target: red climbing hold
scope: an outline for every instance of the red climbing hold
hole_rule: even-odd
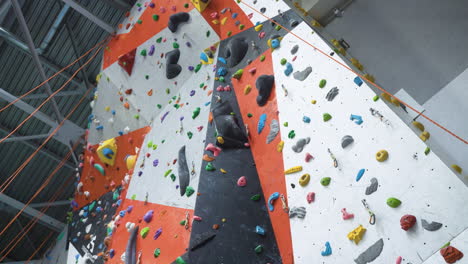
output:
[[[407,231],[412,227],[415,225],[416,221],[416,217],[412,215],[404,215],[400,220],[400,224],[402,229],[406,231]]]
[[[239,187],[243,187],[247,185],[247,181],[245,176],[242,176],[238,179],[237,184]]]
[[[135,59],[136,49],[133,49],[133,50],[125,54],[118,57],[118,64],[130,75],[131,75],[134,64]]]

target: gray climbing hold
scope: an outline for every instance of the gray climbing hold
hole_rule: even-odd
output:
[[[294,28],[295,27],[299,24],[299,21],[292,19],[288,22],[290,22],[290,26]]]
[[[265,13],[266,12],[266,8],[264,7],[263,6],[260,10],[261,13]]]
[[[181,23],[186,22],[188,21],[190,17],[189,13],[184,12],[180,12],[175,14],[174,14],[169,17],[168,26],[169,30],[173,33],[175,33]]]
[[[312,67],[309,66],[302,71],[298,71],[293,74],[293,76],[296,80],[303,81],[309,76],[312,71]]]
[[[257,78],[256,83],[256,87],[258,91],[258,95],[256,99],[258,105],[260,106],[264,106],[267,102],[272,90],[274,83],[274,76],[272,75],[262,75]]]
[[[125,264],[136,264],[137,257],[136,254],[136,241],[137,239],[139,226],[137,226],[130,230],[130,236],[129,236],[126,248],[125,255]]]
[[[297,153],[298,153],[302,152],[303,148],[310,142],[310,137],[306,137],[308,138],[303,138],[298,140],[294,146],[292,146],[292,150]]]
[[[186,189],[190,182],[190,175],[188,166],[186,158],[186,153],[185,148],[186,150],[185,144],[184,146],[180,148],[178,155],[178,168],[180,195],[183,196],[185,195]]]
[[[225,58],[228,59],[228,67],[233,67],[240,63],[244,58],[247,53],[248,49],[248,42],[243,38],[238,37],[231,40],[230,40],[226,47],[226,51]]]
[[[172,79],[178,76],[182,70],[182,68],[178,63],[180,56],[180,51],[178,48],[166,53],[166,76],[168,79]]]
[[[296,54],[299,48],[299,45],[297,45],[293,46],[293,48],[291,49],[291,53],[292,55]]]
[[[279,122],[277,120],[273,119],[270,124],[270,130],[266,140],[267,145],[268,144],[273,141],[279,132],[280,128],[279,127]]]
[[[439,230],[442,226],[444,224],[436,222],[433,221],[429,223],[424,219],[421,220],[422,226],[423,228],[428,231],[435,231]]]
[[[304,207],[294,207],[290,209],[289,214],[289,218],[292,218],[297,217],[302,219],[305,218],[306,212],[306,208]]]
[[[377,192],[378,186],[378,180],[375,178],[371,178],[370,182],[372,183],[366,188],[365,194],[368,195],[369,195],[375,192],[376,190]]]
[[[342,138],[341,143],[342,148],[345,148],[354,142],[354,140],[351,135],[347,135]]]
[[[357,257],[354,261],[358,264],[366,264],[371,262],[375,260],[381,253],[383,249],[384,244],[383,239],[380,239]]]
[[[336,87],[334,87],[327,93],[326,98],[328,101],[332,101],[338,94],[339,93],[339,89]]]

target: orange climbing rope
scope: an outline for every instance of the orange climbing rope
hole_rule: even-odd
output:
[[[51,237],[54,233],[53,231],[49,233],[49,234],[39,246],[34,252],[28,259],[26,262],[26,264],[28,264],[30,261],[39,251]]]
[[[339,61],[325,52],[305,40],[296,34],[292,32],[277,22],[262,13],[248,4],[244,3],[242,0],[241,3],[267,19],[271,22],[276,24],[289,33],[324,55],[348,70],[352,72],[361,78],[372,84],[376,88],[394,98],[402,104],[409,108],[420,116],[424,117],[427,120],[440,128],[462,142],[468,145],[468,141],[464,139],[457,135],[453,132],[441,125],[413,107],[398,98],[390,93],[380,86],[364,77],[363,75],[355,71],[351,68],[345,64]]]
[[[104,43],[107,39],[103,39],[103,40],[99,42],[94,46],[74,61],[51,76],[49,78],[38,85],[24,94],[20,96],[16,99],[8,104],[4,107],[0,109],[0,113],[2,112],[26,96],[40,88],[42,86],[49,81],[67,69],[75,64],[87,55],[93,50]]]
[[[64,123],[71,115],[86,97],[88,95],[92,88],[89,88],[78,104],[75,107],[59,124],[46,139],[41,145],[40,147],[36,149],[30,157],[9,177],[8,178],[5,182],[0,185],[0,193],[3,193],[5,190],[19,174],[27,165],[32,159],[44,146],[58,131],[63,125]],[[99,52],[102,47],[100,47],[86,63],[89,63]],[[27,118],[22,122],[22,124],[30,118],[31,118],[35,111],[36,112],[37,112],[39,108],[38,108]],[[10,135],[15,132],[18,128],[15,129],[9,134]],[[4,138],[5,140],[8,136]],[[1,144],[2,140],[0,140]],[[67,80],[70,81],[71,79]],[[84,66],[87,64],[83,65]],[[76,71],[75,74],[77,73]]]

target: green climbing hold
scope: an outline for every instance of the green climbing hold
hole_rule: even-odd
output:
[[[139,114],[135,114],[134,117],[134,118],[138,120],[140,117],[140,115]]]
[[[430,152],[430,148],[428,147],[427,146],[424,152],[425,155],[428,155]]]
[[[158,146],[157,144],[153,144],[152,148],[154,149],[152,150],[156,150]]]
[[[241,29],[242,31],[245,27],[245,25],[241,24],[239,26],[240,31]]]
[[[399,199],[392,197],[387,199],[387,205],[393,208],[396,208],[401,205],[401,201]]]
[[[224,76],[220,76],[219,79],[220,82],[225,82],[225,80]]]
[[[441,247],[441,249],[446,247],[450,246],[451,242],[450,241],[448,242]]]
[[[174,108],[179,109],[180,105],[178,104],[174,104]]]
[[[140,232],[140,234],[143,239],[147,237],[146,236],[149,234],[150,228],[151,227],[147,227],[143,228]]]
[[[162,143],[166,142],[165,141],[165,139],[160,142]]]
[[[165,92],[166,90],[166,94],[170,94],[170,89],[168,88],[166,88]]]
[[[186,2],[184,5],[184,8],[188,8],[189,6],[188,2],[187,4]]]
[[[96,204],[96,201],[93,201],[88,207],[88,211],[91,212],[92,212],[92,211],[94,208]]]
[[[288,133],[288,138],[293,139],[295,136],[295,132],[296,131],[292,130]]]
[[[143,21],[140,19],[138,20],[137,21],[138,24],[142,24]]]
[[[131,200],[135,200],[136,198],[136,194],[135,194],[131,196]]]
[[[155,258],[159,257],[159,256],[161,252],[159,248],[156,248],[153,255],[154,255]]]
[[[179,47],[179,44],[176,42],[173,43],[173,48],[176,49],[180,48]]]
[[[261,197],[261,195],[260,194],[257,194],[253,195],[250,199],[253,201],[259,201]]]
[[[212,163],[210,162],[209,161],[205,167],[205,170],[208,171],[212,171],[216,170]]]
[[[161,43],[162,41],[162,37],[158,38],[156,41],[157,43]]]
[[[186,264],[186,262],[179,256],[176,260],[176,264]]]
[[[287,62],[288,61],[284,58],[282,58],[280,62],[281,65],[285,65]]]
[[[154,15],[153,13],[152,18],[154,21],[158,21],[159,19],[159,15],[155,14]]]
[[[172,171],[172,169],[170,169],[166,171],[164,175],[164,177],[167,177]]]
[[[149,75],[145,75],[145,79],[148,80],[149,79]]]
[[[192,115],[192,119],[194,119],[199,115],[201,110],[200,107],[198,107],[193,111]]]
[[[150,140],[147,145],[148,148],[151,148],[153,146],[153,142],[154,141]]]
[[[328,186],[330,183],[331,182],[331,178],[329,177],[325,177],[323,178],[322,178],[320,182],[322,186]]]
[[[120,194],[119,194],[118,190],[115,190],[113,193],[113,200],[117,200],[118,199]]]
[[[211,33],[209,30],[206,32],[206,37],[209,37]]]
[[[174,183],[176,179],[176,176],[172,173],[170,176],[171,179]]]
[[[162,107],[162,105],[161,104],[157,104],[158,109],[161,109]]]
[[[377,95],[376,94],[373,98],[373,100],[375,103],[378,99],[379,101],[379,96]]]
[[[195,192],[194,188],[190,186],[187,186],[185,193],[186,196],[189,197]]]
[[[205,85],[206,84],[202,83],[199,85],[199,88],[203,88]]]
[[[256,249],[254,249],[257,254],[261,253],[263,250],[263,246],[261,245],[259,245],[254,248]]]
[[[281,26],[277,25],[276,24],[275,30],[279,31],[281,28]]]
[[[188,133],[187,131],[187,135],[190,140],[193,136],[193,133],[189,131]]]
[[[329,121],[332,117],[329,113],[324,113],[323,116],[323,121],[325,122]]]
[[[240,80],[241,76],[242,78],[243,73],[243,69],[240,69],[236,71],[232,76],[232,78],[239,80]]]
[[[148,50],[145,49],[141,50],[140,55],[142,56],[146,56],[147,55],[147,51]]]
[[[284,122],[283,125],[284,127],[288,127],[288,122]]]
[[[227,34],[228,38],[229,37],[232,35],[232,31],[228,31]]]
[[[260,61],[263,62],[265,59],[265,55],[261,55],[260,57]]]
[[[327,82],[325,79],[322,79],[319,83],[319,87],[322,88],[324,88]]]
[[[196,73],[201,69],[202,65],[203,64],[200,64],[196,65],[196,66],[194,70],[195,74]]]
[[[249,114],[248,112],[247,117],[251,118],[253,116],[250,112]]]
[[[178,223],[183,226],[185,225],[187,221],[185,220],[183,220]]]

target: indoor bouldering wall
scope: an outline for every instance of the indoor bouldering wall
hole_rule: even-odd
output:
[[[438,263],[459,258],[468,248],[466,242],[468,189],[426,146],[359,77],[331,59],[344,63],[283,1],[238,0],[184,1],[162,0],[158,1],[138,1],[125,18],[104,52],[103,65],[94,97],[87,135],[88,141],[77,177],[76,193],[70,218],[68,263],[219,263],[286,263]]]

